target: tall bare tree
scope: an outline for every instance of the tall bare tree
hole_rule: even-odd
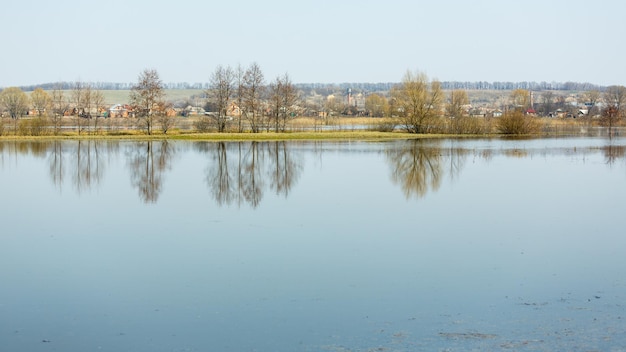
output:
[[[0,102],[8,112],[13,119],[17,119],[25,114],[28,109],[29,101],[28,96],[19,88],[15,87],[11,87],[3,90],[0,94]]]
[[[261,131],[263,119],[262,101],[265,91],[265,85],[264,76],[259,65],[256,63],[252,63],[243,76],[243,97],[242,101],[244,109],[244,113],[250,125],[251,130],[253,133],[257,133]]]
[[[467,106],[469,103],[468,93],[464,90],[459,89],[457,90],[452,90],[449,94],[445,104],[445,112],[450,132],[460,134],[469,132],[475,130],[474,128],[477,124],[477,120],[468,116]]]
[[[53,134],[57,134],[61,131],[63,117],[69,109],[69,104],[65,96],[63,91],[58,84],[53,89],[51,98],[52,112]]]
[[[237,109],[236,113],[237,125],[237,132],[243,132],[243,110],[244,86],[244,80],[245,72],[240,63],[235,70],[235,85],[236,93],[235,91]]]
[[[80,135],[83,129],[82,117],[84,116],[86,107],[85,103],[86,93],[85,95],[86,88],[86,84],[80,81],[76,81],[73,86],[71,94],[71,100],[73,107],[72,111],[72,115],[75,116],[75,121],[78,134]]]
[[[207,91],[207,95],[212,101],[218,113],[212,117],[217,127],[218,132],[225,132],[228,119],[228,108],[235,91],[235,73],[231,67],[224,67],[220,65],[216,68],[211,77],[210,82],[210,89]]]
[[[99,90],[94,90],[91,94],[91,99],[93,103],[93,105],[95,109],[95,114],[91,117],[93,117],[93,131],[94,133],[98,133],[98,123],[100,115],[100,111],[104,108],[105,100],[103,93]]]
[[[163,103],[165,95],[163,82],[161,80],[158,73],[155,69],[146,69],[139,74],[137,83],[131,88],[130,97],[130,101],[136,115],[140,120],[144,127],[147,134],[151,136],[154,125],[154,116],[161,113],[158,109],[159,105]]]
[[[441,105],[443,101],[443,93],[440,82],[436,80],[430,81],[425,73],[407,71],[399,87],[393,90],[393,95],[396,99],[397,103],[402,111],[402,122],[408,133],[425,133],[429,131],[429,126],[435,119],[441,115]]]
[[[445,106],[446,116],[450,118],[460,118],[465,115],[465,106],[469,104],[469,100],[467,92],[464,90],[454,90],[449,93],[447,101]]]
[[[286,128],[286,123],[288,118],[294,111],[294,107],[298,99],[298,94],[296,89],[289,78],[288,74],[284,74],[286,75],[277,77],[269,86],[269,99],[271,111],[271,117],[275,132],[284,132]]]

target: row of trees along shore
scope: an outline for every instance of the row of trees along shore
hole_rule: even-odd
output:
[[[4,118],[0,120],[0,134],[29,135],[58,135],[67,131],[74,133],[120,133],[132,128],[150,135],[157,130],[163,134],[178,126],[181,120],[171,102],[166,99],[166,86],[155,69],[145,69],[139,75],[137,81],[130,89],[126,123],[112,123],[110,119],[101,120],[109,114],[103,93],[91,84],[76,81],[69,91],[58,85],[49,91],[37,87],[29,96],[19,87],[6,88],[0,92],[0,104]],[[513,90],[501,110],[491,114],[472,114],[467,91],[463,89],[444,90],[441,81],[429,79],[425,73],[407,71],[400,84],[391,85],[389,91],[367,94],[364,105],[366,117],[382,117],[372,126],[379,131],[402,130],[409,133],[501,134],[529,134],[541,132],[542,120],[537,118],[533,96],[530,90],[518,88]],[[253,63],[247,67],[218,66],[211,75],[204,98],[211,111],[193,119],[192,130],[199,132],[247,132],[258,133],[263,131],[284,132],[290,131],[290,123],[294,118],[307,115],[326,124],[334,123],[333,119],[342,114],[355,116],[359,113],[355,106],[343,104],[331,95],[316,101],[304,96],[303,91],[294,84],[286,73],[267,83],[259,64]],[[601,90],[591,89],[583,94],[587,113],[582,116],[592,123],[597,123],[611,127],[619,125],[625,114],[626,86],[609,86]],[[555,95],[549,90],[538,96],[545,109],[555,102]]]

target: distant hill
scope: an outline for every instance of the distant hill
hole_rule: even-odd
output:
[[[490,82],[482,81],[474,82],[442,81],[442,88],[448,90],[454,89],[477,90],[505,90],[524,89],[536,91],[554,90],[559,91],[575,91],[604,90],[606,87],[589,83],[569,82]],[[305,91],[313,90],[320,91],[328,90],[333,91],[350,88],[355,92],[383,92],[388,91],[398,82],[374,83],[362,83],[355,82],[351,83],[301,83],[293,84],[298,88]],[[72,89],[74,82],[54,82],[19,87],[24,91],[32,91],[37,88],[41,88],[45,90],[51,90],[55,89],[68,90]],[[96,82],[90,83],[94,89],[103,90],[130,90],[134,83]],[[209,83],[193,83],[179,82],[177,83],[165,83],[165,89],[198,90],[209,89]]]

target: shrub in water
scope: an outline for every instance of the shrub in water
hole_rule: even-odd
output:
[[[508,111],[496,121],[496,127],[499,133],[511,135],[517,135],[534,134],[540,132],[542,127],[541,121],[535,117],[526,115],[522,111]]]

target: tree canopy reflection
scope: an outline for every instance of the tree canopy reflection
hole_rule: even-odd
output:
[[[611,145],[603,146],[602,150],[605,156],[606,164],[611,165],[617,161],[625,158],[626,154],[626,146],[616,145],[609,144]]]
[[[459,148],[443,148],[437,145],[430,144],[426,145],[419,141],[410,141],[407,143],[387,150],[386,155],[391,168],[391,179],[393,183],[399,185],[407,198],[415,197],[420,198],[424,196],[431,190],[435,191],[439,189],[443,178],[447,171],[452,178],[457,177],[460,173],[466,158],[467,152]]]
[[[212,196],[218,205],[238,205],[247,204],[255,208],[259,206],[267,187],[278,195],[287,196],[299,177],[302,170],[302,161],[290,152],[288,142],[282,142],[216,143],[205,142],[194,144],[197,150],[210,156],[212,163],[205,168],[205,180]]]
[[[101,182],[104,174],[104,164],[100,150],[103,143],[101,141],[87,140],[86,141],[80,140],[75,145],[70,151],[71,159],[68,164],[71,170],[72,183],[75,189],[78,193],[92,188]],[[62,158],[57,159],[62,162]],[[59,179],[62,181],[62,177]]]
[[[0,168],[19,168],[22,160],[26,158],[42,163],[44,170],[54,186],[60,190],[68,185],[78,194],[89,191],[101,184],[110,168],[125,164],[130,177],[130,185],[136,190],[140,200],[146,203],[157,203],[165,185],[165,174],[171,170],[175,171],[174,159],[181,150],[188,148],[201,153],[201,159],[206,160],[204,171],[196,172],[190,177],[206,184],[212,199],[220,206],[243,206],[259,207],[267,191],[286,198],[298,182],[303,171],[305,157],[324,159],[324,154],[320,145],[338,147],[341,151],[342,146],[320,143],[306,144],[309,148],[294,148],[301,145],[293,142],[196,142],[148,141],[138,142],[89,140],[71,141],[0,141]],[[626,160],[626,146],[614,140],[607,144],[582,147],[567,146],[526,148],[517,144],[501,143],[496,149],[488,144],[456,142],[448,140],[436,141],[414,141],[386,143],[379,148],[362,148],[364,152],[384,153],[390,169],[390,180],[399,187],[407,198],[422,198],[430,192],[437,192],[446,178],[456,179],[460,177],[468,161],[472,163],[479,159],[489,162],[495,158],[512,158],[519,159],[556,156],[573,157],[584,162],[589,155],[598,154],[604,158],[604,163],[609,167]],[[301,150],[308,150],[312,154],[298,155]],[[344,157],[349,160],[351,151]]]
[[[172,168],[172,160],[177,151],[174,143],[164,140],[162,141],[152,141],[140,142],[128,148],[126,153],[127,161],[131,175],[131,183],[133,187],[137,188],[140,199],[145,203],[156,203],[162,190],[164,173]]]

